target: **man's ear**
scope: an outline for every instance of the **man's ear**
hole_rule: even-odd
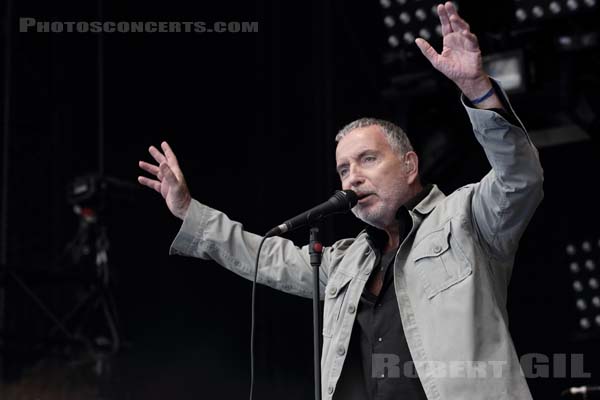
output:
[[[411,184],[418,178],[419,169],[418,162],[418,156],[414,151],[410,151],[404,154],[404,170],[408,178],[408,183]]]

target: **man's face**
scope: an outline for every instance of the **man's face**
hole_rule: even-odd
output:
[[[409,181],[403,159],[400,159],[391,147],[380,127],[374,125],[356,129],[350,132],[338,142],[336,153],[337,170],[341,180],[343,190],[352,189],[359,195],[359,202],[351,211],[361,220],[380,229],[384,229],[396,222],[396,213],[399,207],[410,198],[408,188]]]

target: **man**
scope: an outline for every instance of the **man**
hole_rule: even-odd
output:
[[[476,137],[485,151],[493,169],[479,182],[459,189],[447,197],[433,185],[422,187],[418,174],[418,158],[402,130],[389,122],[365,118],[347,125],[337,135],[336,163],[343,189],[353,189],[361,198],[352,212],[371,226],[353,239],[341,240],[323,251],[321,293],[324,300],[322,373],[323,399],[353,399],[531,399],[507,326],[506,295],[518,241],[542,197],[542,172],[537,153],[499,86],[484,73],[477,39],[450,2],[437,6],[445,44],[440,55],[423,38],[415,42],[434,67],[458,85]],[[140,161],[140,167],[157,178],[139,177],[139,182],[161,193],[172,213],[184,221],[172,246],[171,253],[210,259],[251,280],[259,236],[243,231],[240,224],[191,198],[176,158],[166,141],[162,143],[163,153],[151,146],[150,153],[159,166]],[[300,249],[281,237],[266,240],[261,257],[259,281],[280,290],[311,298],[312,274],[306,247]]]

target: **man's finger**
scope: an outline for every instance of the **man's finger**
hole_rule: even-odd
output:
[[[446,1],[443,6],[444,10],[449,22],[451,31],[454,32],[460,32],[460,30],[458,26],[453,24],[455,23],[454,22],[452,18],[453,15],[456,15],[456,11],[453,6],[453,5],[450,1]]]
[[[459,32],[465,29],[469,30],[469,26],[467,22],[462,19],[458,14],[457,10],[454,5],[451,1],[447,1],[444,5],[444,8],[447,14],[451,28],[453,32]]]
[[[153,146],[150,146],[149,151],[149,152],[151,155],[156,161],[156,162],[160,164],[161,163],[166,162],[166,158],[164,156],[158,149]]]
[[[440,4],[437,8],[438,16],[439,16],[442,29],[442,33],[444,36],[452,32],[452,28],[450,23],[449,16],[444,5]]]
[[[421,38],[416,38],[415,42],[425,57],[436,67],[439,55],[431,45],[425,40]]]
[[[174,165],[178,166],[178,162],[176,157],[169,144],[165,141],[161,142],[161,147],[164,153],[167,160],[171,166]]]
[[[176,157],[169,144],[165,141],[161,142],[161,146],[163,150],[167,160],[176,177],[180,179],[182,178],[183,174],[179,166],[178,161]]]
[[[151,188],[160,193],[160,182],[148,178],[143,176],[138,176],[138,182],[143,185]]]
[[[445,8],[449,15],[458,15],[457,9],[452,1],[447,1],[443,4]]]
[[[450,21],[454,31],[461,31],[465,30],[470,31],[470,25],[465,21],[457,15],[450,15]]]
[[[144,161],[139,161],[139,167],[145,171],[156,176],[158,175],[159,170],[158,166],[148,163]]]

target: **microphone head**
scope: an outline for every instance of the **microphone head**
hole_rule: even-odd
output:
[[[356,193],[352,190],[339,190],[332,196],[331,200],[337,203],[340,203],[348,210],[352,209],[358,202],[358,197]]]

